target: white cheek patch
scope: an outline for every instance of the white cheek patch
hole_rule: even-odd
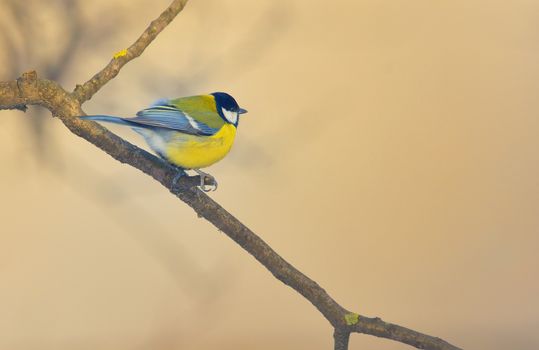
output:
[[[226,120],[233,124],[236,124],[238,120],[238,113],[236,112],[231,111],[227,110],[224,108],[222,108],[223,115],[225,116]]]

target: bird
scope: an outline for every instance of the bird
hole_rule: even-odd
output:
[[[176,168],[178,172],[173,181],[174,186],[181,176],[185,175],[185,170],[193,170],[201,176],[200,188],[206,192],[217,189],[217,182],[214,177],[200,170],[209,166],[223,159],[230,151],[234,142],[239,121],[241,115],[247,113],[246,109],[241,108],[232,96],[224,92],[216,92],[209,94],[183,97],[172,99],[160,99],[147,108],[137,112],[135,117],[128,118],[106,115],[91,115],[81,116],[80,119],[93,121],[113,123],[129,127],[142,136],[150,148],[161,158]]]

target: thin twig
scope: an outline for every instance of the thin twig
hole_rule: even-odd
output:
[[[379,318],[369,318],[362,316],[360,316],[357,323],[350,328],[350,331],[360,333],[367,334],[396,341],[407,344],[420,349],[439,349],[456,350],[461,348],[452,345],[440,338],[421,333],[395,324],[385,322]]]
[[[141,55],[146,48],[169,23],[175,18],[177,14],[183,10],[188,0],[174,0],[171,4],[156,20],[152,21],[139,38],[128,48],[120,51],[114,55],[113,59],[109,62],[107,66],[82,85],[78,85],[73,92],[76,99],[82,104],[88,100],[108,82],[116,76],[124,65],[133,59]]]
[[[333,336],[334,338],[334,350],[347,350],[349,344],[350,332],[346,329],[339,328],[335,328]]]

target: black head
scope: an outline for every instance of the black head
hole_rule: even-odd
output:
[[[223,92],[216,92],[211,94],[214,98],[216,103],[216,107],[217,111],[222,118],[227,122],[233,124],[237,126],[239,120],[238,116],[247,112],[245,109],[240,108],[238,104],[234,98],[228,94]]]

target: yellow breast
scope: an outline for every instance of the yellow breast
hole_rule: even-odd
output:
[[[166,156],[171,163],[186,169],[197,169],[209,166],[224,158],[231,148],[235,139],[236,129],[234,125],[226,123],[217,133],[211,136],[198,136],[179,133],[173,136],[171,140],[167,143],[166,150]]]

